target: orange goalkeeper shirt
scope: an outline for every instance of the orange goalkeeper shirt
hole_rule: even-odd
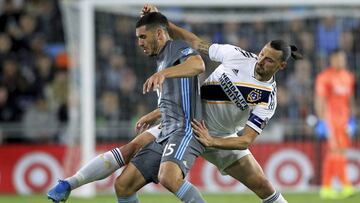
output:
[[[337,69],[329,67],[318,75],[316,79],[316,94],[319,96],[325,97],[326,103],[325,116],[326,122],[341,124],[345,125],[348,121],[350,116],[350,99],[354,92],[354,77],[352,73],[345,69]]]

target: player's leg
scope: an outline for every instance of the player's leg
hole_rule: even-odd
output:
[[[57,184],[52,188],[49,191],[47,195],[49,199],[53,200],[54,202],[65,201],[68,197],[71,191],[85,184],[99,180],[103,179],[109,176],[114,172],[129,162],[129,161],[140,148],[154,140],[156,136],[161,132],[157,125],[134,138],[131,142],[119,148],[116,148],[99,155],[95,157],[86,164],[76,172],[73,176],[69,177],[64,180],[59,180]]]
[[[263,200],[263,202],[270,203],[272,202],[277,203],[282,203],[287,202],[279,192],[277,192],[270,182],[269,182],[260,166],[253,156],[249,150],[229,150],[211,149],[207,149],[202,156],[208,161],[214,164],[222,173],[227,174],[238,180],[238,181],[242,183],[255,193],[257,196]]]
[[[320,197],[326,199],[337,199],[341,197],[337,190],[333,187],[332,182],[333,178],[339,175],[339,171],[345,170],[341,158],[342,151],[340,147],[342,142],[339,138],[340,138],[339,134],[343,133],[336,127],[338,123],[334,122],[328,121],[329,131],[329,135],[327,139],[327,149],[325,157],[322,168],[322,185],[320,191]]]
[[[251,153],[243,157],[225,169],[224,171],[231,176],[241,182],[256,194],[266,203],[285,203],[287,202],[283,197],[280,192],[276,191],[274,187],[266,177],[261,167]]]
[[[157,176],[159,168],[163,146],[160,144],[153,141],[142,149],[131,161],[121,174],[115,181],[115,189],[118,200],[119,203],[136,203],[139,201],[136,192],[142,187],[148,183],[153,182],[157,183],[158,181]]]
[[[346,150],[349,148],[350,144],[350,139],[346,129],[347,123],[348,122],[340,122],[335,124],[336,141],[337,145],[337,150],[333,153],[336,153],[337,166],[336,171],[337,169],[337,175],[343,187],[340,193],[340,197],[342,198],[346,198],[351,196],[355,194],[355,190],[349,180],[346,167],[347,165],[347,161]]]
[[[204,149],[202,145],[190,134],[188,135],[190,136],[172,135],[165,146],[160,166],[159,175],[159,182],[166,188],[178,197],[181,201],[186,202],[195,202],[200,203],[205,201],[202,196],[198,189],[189,182],[184,179],[186,175],[192,166],[197,156],[202,153]]]
[[[115,185],[115,189],[117,197],[119,203],[137,203],[139,202],[138,197],[136,192],[140,189],[145,185],[147,184],[146,180],[145,179],[142,175],[140,171],[131,163],[129,163],[129,164],[124,170],[121,174],[116,180]]]

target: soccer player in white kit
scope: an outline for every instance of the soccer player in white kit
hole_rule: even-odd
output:
[[[194,121],[193,128],[199,139],[205,146],[209,147],[202,156],[217,166],[221,171],[234,177],[256,193],[264,202],[287,202],[284,198],[277,192],[266,178],[257,162],[247,148],[260,133],[274,113],[276,106],[276,84],[273,76],[279,70],[285,68],[287,59],[291,53],[291,48],[282,41],[275,41],[266,45],[258,56],[231,45],[222,45],[214,44],[210,46],[193,34],[172,24],[170,27],[175,34],[192,43],[195,48],[209,54],[211,59],[222,63],[206,80],[201,89],[203,105],[204,119],[206,123]],[[99,174],[101,170],[86,174],[87,165],[74,176],[67,179],[73,189],[90,181],[83,177],[92,177],[92,181],[104,178],[128,161],[137,149],[149,142],[151,138],[150,134],[157,135],[160,131],[156,126],[139,136],[122,149],[115,149],[101,155],[88,164],[101,167],[101,161],[99,157],[113,163],[113,167],[107,171],[104,168],[102,174]],[[137,128],[146,127],[159,117],[156,110],[138,120]],[[144,86],[145,89],[151,89],[161,83],[161,77],[148,80]],[[126,183],[120,177],[117,181],[117,185]],[[241,136],[236,135],[241,130]],[[284,53],[284,49],[289,51]],[[269,78],[263,77],[269,75]]]

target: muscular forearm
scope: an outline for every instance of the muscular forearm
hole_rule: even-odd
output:
[[[205,65],[201,57],[202,56],[196,55],[198,56],[192,56],[182,63],[175,66],[170,67],[163,70],[160,72],[166,77],[164,78],[184,77],[190,77],[203,73],[205,70]]]
[[[211,44],[203,40],[193,33],[174,24],[170,22],[169,24],[170,32],[170,36],[174,39],[181,39],[186,41],[191,44],[192,47],[196,49],[203,54],[207,55],[209,54],[208,52],[210,45]]]
[[[147,114],[151,119],[152,120],[157,120],[161,118],[161,115],[160,108],[158,108],[156,109],[151,112]]]
[[[244,150],[248,148],[249,146],[253,141],[254,140],[249,137],[243,136],[245,137],[224,137],[226,138],[218,137],[213,137],[214,141],[213,140],[213,145],[212,147],[221,149],[232,150]]]

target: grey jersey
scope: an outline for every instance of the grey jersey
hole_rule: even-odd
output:
[[[173,133],[177,132],[181,133],[191,129],[190,121],[194,118],[200,118],[201,114],[201,104],[198,78],[196,77],[176,78],[169,78],[164,81],[162,90],[159,94],[159,106],[161,113],[162,127],[162,131],[157,140],[159,142],[166,139]],[[169,40],[156,58],[157,66],[157,70],[160,71],[166,68],[182,63],[190,56],[200,54],[188,45],[185,41],[179,40]]]

